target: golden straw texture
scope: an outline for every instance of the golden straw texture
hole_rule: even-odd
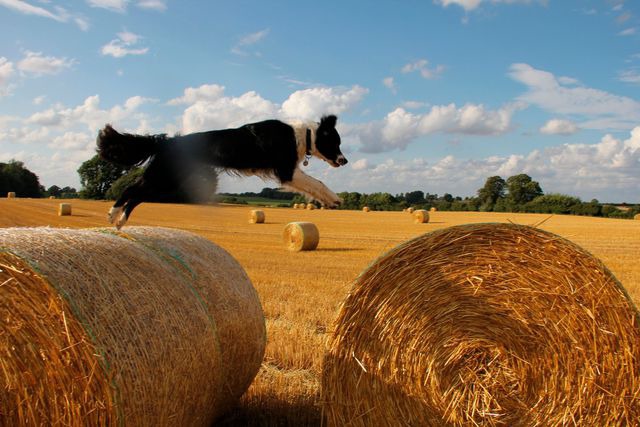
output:
[[[634,220],[640,220],[640,213],[638,215],[637,213],[634,217]]]
[[[99,417],[97,424],[142,426],[173,425],[210,425],[241,392],[237,388],[250,382],[241,358],[251,354],[246,363],[253,367],[264,350],[264,322],[257,297],[242,268],[224,251],[205,239],[177,230],[131,227],[119,235],[97,230],[37,229],[0,229],[0,246],[4,253],[15,254],[19,262],[9,266],[43,279],[39,281],[16,281],[22,292],[5,300],[6,286],[0,287],[3,302],[9,301],[8,311],[25,316],[23,307],[40,293],[47,292],[53,296],[37,297],[60,301],[57,306],[50,304],[18,329],[0,318],[0,355],[11,351],[10,342],[21,342],[43,356],[26,360],[16,357],[4,359],[0,382],[15,384],[11,394],[22,398],[18,410],[0,398],[0,425],[58,425],[45,417],[51,407],[62,406],[57,412],[66,416],[65,425],[84,425],[85,416]],[[233,323],[238,321],[251,323],[262,336],[253,350],[241,334],[234,345],[223,349],[222,344],[244,327]],[[49,386],[49,377],[67,381],[72,378],[84,388],[79,392],[84,401],[78,403],[62,386]],[[31,378],[31,382],[15,382],[9,373],[18,371]],[[62,363],[70,345],[83,352]],[[60,321],[48,320],[58,318],[64,309],[64,336],[60,337]],[[60,345],[62,337],[70,344]],[[32,393],[46,387],[46,392]]]
[[[71,204],[67,203],[60,203],[59,206],[58,211],[58,215],[61,216],[68,216],[72,214],[72,208]]]
[[[412,207],[410,207],[406,209],[406,213],[407,212],[411,214],[413,214],[414,210],[414,208]]]
[[[362,211],[365,212],[369,212],[370,210],[370,208],[366,206],[364,207],[363,207]]]
[[[313,210],[317,207],[311,203],[309,203],[306,205],[306,209],[309,210]]]
[[[289,251],[298,251],[315,250],[319,242],[319,232],[315,224],[308,222],[293,222],[286,225],[283,234],[283,238],[285,246]]]
[[[16,193],[14,192],[8,192],[7,194],[7,198],[14,198],[16,197]]]
[[[473,426],[559,426],[572,425],[599,426],[637,425],[640,415],[640,333],[638,313],[622,286],[599,260],[572,243],[556,235],[530,227],[507,224],[474,224],[447,228],[413,239],[382,256],[359,276],[340,310],[324,361],[322,381],[324,412],[330,426]]]
[[[428,223],[430,218],[429,216],[429,212],[421,209],[422,210],[416,210],[413,212],[414,222],[417,223]]]
[[[436,212],[437,210],[437,208],[436,207],[432,207],[428,210],[431,212]]]
[[[265,215],[264,211],[260,210],[251,210],[249,216],[249,223],[264,223],[265,221]]]

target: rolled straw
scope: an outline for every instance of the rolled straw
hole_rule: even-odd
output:
[[[319,232],[315,224],[308,222],[293,222],[286,225],[283,234],[283,238],[285,246],[289,251],[302,251],[315,250],[319,242]]]
[[[260,210],[251,210],[249,216],[249,223],[255,224],[258,223],[264,223],[265,221],[265,215],[264,211]]]
[[[576,245],[556,235],[530,227],[506,224],[471,224],[439,230],[402,244],[374,262],[359,276],[341,307],[323,364],[322,388],[324,411],[330,426],[391,426],[403,421],[416,426],[449,426],[478,425],[497,426],[636,425],[640,417],[640,341],[639,314],[620,283],[600,261]]]

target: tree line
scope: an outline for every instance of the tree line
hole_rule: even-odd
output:
[[[485,182],[484,186],[477,190],[476,196],[462,198],[446,193],[441,196],[418,190],[393,195],[385,192],[370,193],[344,192],[337,194],[344,200],[339,209],[359,210],[366,206],[374,210],[402,210],[406,208],[427,209],[435,208],[441,211],[529,212],[534,213],[567,214],[623,218],[631,218],[640,212],[640,205],[615,206],[601,203],[596,199],[586,202],[577,197],[555,193],[545,194],[539,183],[526,174],[518,174],[505,179],[499,176],[490,176]],[[46,189],[40,184],[37,176],[26,168],[23,163],[15,160],[0,164],[0,195],[12,191],[19,197],[42,197],[100,199],[117,199],[125,188],[139,178],[143,171],[141,167],[127,168],[107,162],[96,155],[83,163],[78,170],[81,184],[80,192],[70,187],[61,188],[55,185]],[[224,193],[218,196],[211,194],[195,202],[242,200],[237,197],[261,197],[283,201],[285,205],[306,202],[303,196],[273,188],[263,188],[261,192],[236,194]],[[156,201],[181,203],[194,201],[183,189],[170,194],[164,194]],[[196,178],[217,182],[216,173]]]

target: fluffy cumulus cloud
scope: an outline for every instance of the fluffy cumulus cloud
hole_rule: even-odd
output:
[[[544,134],[553,135],[570,135],[575,133],[578,131],[578,127],[572,121],[559,119],[551,119],[545,123],[545,125],[540,128],[540,132]]]
[[[142,37],[134,33],[128,31],[124,31],[117,34],[117,39],[112,40],[101,48],[101,54],[105,56],[112,56],[116,58],[120,58],[129,55],[145,55],[150,49],[146,47],[137,47],[136,45],[141,41]]]
[[[442,65],[437,65],[436,67],[430,68],[426,59],[421,59],[415,62],[406,64],[402,67],[401,72],[404,74],[415,72],[418,72],[423,78],[428,79],[433,79],[439,76],[444,71],[445,67]]]
[[[75,62],[73,59],[61,58],[50,56],[45,56],[40,52],[25,51],[25,57],[17,63],[17,67],[21,72],[35,76],[50,75],[54,75],[72,67]]]
[[[190,87],[185,89],[182,97],[175,98],[168,101],[168,105],[179,105],[183,104],[187,105],[196,103],[197,102],[214,102],[224,96],[225,87],[217,84],[204,84],[197,88]]]
[[[15,72],[13,63],[4,57],[0,57],[0,97],[7,95],[9,92],[9,81],[13,76]]]
[[[318,120],[322,115],[331,114],[340,114],[352,108],[361,101],[364,96],[368,93],[368,89],[356,85],[350,88],[334,87],[319,87],[301,90],[292,93],[282,105],[281,112],[284,118],[306,120]]]
[[[422,114],[415,114],[407,111],[403,108],[398,108],[391,112],[382,120],[352,127],[348,133],[360,142],[360,151],[372,153],[390,151],[396,149],[403,150],[418,137],[436,133],[475,135],[499,135],[510,131],[512,115],[523,106],[519,103],[513,103],[496,110],[491,110],[482,105],[474,104],[467,104],[459,107],[454,104],[432,106],[429,112]]]
[[[616,95],[600,90],[579,85],[575,79],[557,77],[548,71],[536,69],[530,65],[521,63],[511,65],[509,73],[510,77],[526,86],[528,90],[518,98],[527,103],[532,104],[552,114],[566,116],[570,115],[583,118],[578,124],[582,128],[593,129],[605,129],[628,130],[640,123],[640,103],[628,97]]]

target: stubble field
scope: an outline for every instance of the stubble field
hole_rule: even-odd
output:
[[[530,214],[458,212],[434,212],[428,224],[415,224],[408,213],[316,210],[312,211],[265,207],[266,220],[265,224],[248,224],[249,207],[166,205],[148,203],[137,208],[129,224],[178,228],[198,234],[216,243],[232,254],[245,269],[258,292],[265,313],[268,338],[265,358],[259,374],[236,410],[222,421],[223,425],[297,426],[321,424],[320,379],[325,340],[340,304],[357,275],[378,257],[401,242],[430,231],[459,224],[485,222],[512,222],[518,224],[533,225],[564,237],[581,246],[603,261],[626,288],[636,304],[640,303],[640,221],[568,216],[557,216]],[[23,227],[44,226],[77,228],[106,227],[106,211],[112,202],[72,200],[73,216],[63,217],[57,215],[59,200],[39,199],[0,199],[0,227]],[[294,253],[288,252],[282,243],[282,230],[291,221],[311,221],[318,226],[321,238],[317,251]]]

